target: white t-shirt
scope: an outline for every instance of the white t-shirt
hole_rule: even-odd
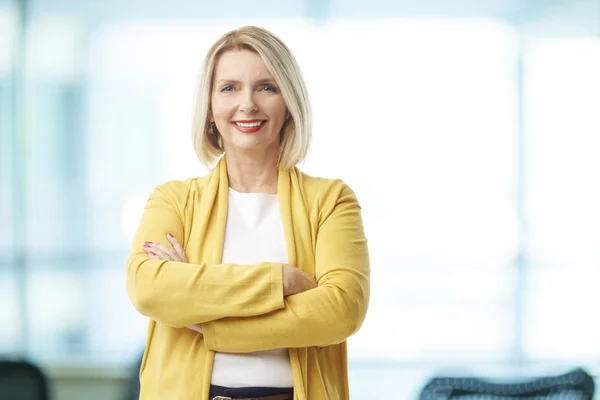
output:
[[[287,262],[287,251],[277,195],[257,193],[241,193],[229,188],[228,211],[222,262],[227,263],[254,265],[259,262]],[[211,384],[228,387],[294,387],[288,349],[277,349],[268,351],[243,354],[215,353]]]

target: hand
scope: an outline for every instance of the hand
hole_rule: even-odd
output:
[[[203,324],[196,324],[192,325],[186,327],[189,329],[198,332],[198,333],[203,334],[202,325]]]
[[[289,264],[283,264],[283,279],[284,297],[303,292],[317,287],[317,283],[315,279],[308,274]]]
[[[176,239],[170,234],[168,234],[167,237],[168,242],[172,245],[172,249],[164,245],[159,242],[145,242],[143,249],[149,256],[151,259],[158,260],[165,260],[189,263],[182,247]]]
[[[167,234],[167,239],[173,248],[171,249],[158,242],[145,242],[143,249],[149,256],[151,259],[175,261],[189,263],[182,247],[176,239],[171,234]],[[187,328],[203,335],[202,324],[196,324],[194,325],[187,326]]]

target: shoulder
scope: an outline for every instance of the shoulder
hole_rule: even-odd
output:
[[[296,173],[297,173],[302,186],[304,190],[310,193],[320,193],[327,196],[338,196],[344,194],[354,193],[353,189],[342,179],[328,178],[318,177],[312,176],[296,168]]]
[[[295,170],[298,175],[299,181],[309,203],[317,203],[319,208],[323,211],[331,211],[338,206],[342,204],[351,204],[360,207],[354,190],[342,179],[337,179],[317,177],[309,175],[297,169]]]
[[[189,202],[190,198],[194,197],[196,194],[201,193],[206,186],[209,178],[207,174],[206,176],[190,178],[183,180],[172,180],[162,183],[155,187],[154,191],[152,192],[151,197],[169,204],[178,211],[181,212],[185,209]]]

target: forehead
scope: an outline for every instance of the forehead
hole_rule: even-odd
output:
[[[244,50],[229,50],[220,55],[215,65],[214,74],[215,81],[223,79],[244,81],[245,80],[256,80],[273,78],[260,55],[252,51],[243,49]]]

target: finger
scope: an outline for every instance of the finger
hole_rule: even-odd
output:
[[[162,246],[158,243],[153,243],[153,244],[146,248],[147,249],[151,252],[155,253],[157,256],[164,260],[172,260],[172,256],[167,253],[169,252],[164,251],[164,246]]]
[[[145,251],[151,259],[160,259],[152,250],[145,246],[143,249],[144,253]]]
[[[157,247],[164,253],[168,255],[170,260],[175,261],[183,261],[177,252],[173,249],[159,242],[157,242]]]
[[[195,325],[190,325],[192,326],[187,326],[187,328],[198,333],[202,333],[202,332],[201,328],[200,328]]]
[[[169,257],[170,260],[175,261],[179,261],[179,257],[174,250],[166,246],[161,243],[156,243],[156,249],[165,254]]]
[[[167,236],[167,239],[171,245],[172,245],[174,250],[184,262],[188,262],[184,251],[182,247],[174,236],[169,233]]]
[[[151,251],[152,246],[153,242],[146,241],[143,246],[144,247],[142,247],[145,252]]]
[[[311,288],[314,288],[318,286],[318,282],[313,277],[309,276],[308,277],[308,281],[309,281],[311,286],[313,287]]]
[[[148,254],[154,256],[156,256],[155,252],[154,254],[154,250],[150,245],[146,245],[143,247],[143,251]]]
[[[143,249],[150,255],[152,255],[162,260],[169,259],[167,255],[162,252],[153,245],[150,246],[150,247]]]

